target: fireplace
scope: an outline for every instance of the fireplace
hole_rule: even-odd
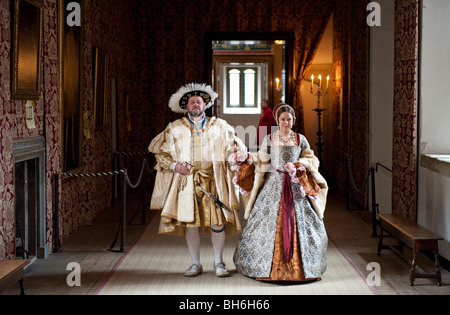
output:
[[[26,258],[32,260],[39,258],[47,258],[49,254],[49,247],[46,240],[47,229],[46,224],[47,220],[46,211],[45,151],[45,138],[40,135],[31,137],[13,140],[14,187],[14,205],[15,213],[16,241],[15,245],[17,258]]]

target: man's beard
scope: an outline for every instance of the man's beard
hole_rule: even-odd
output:
[[[205,112],[200,109],[198,109],[196,110],[190,111],[188,112],[191,117],[201,117],[203,114]]]

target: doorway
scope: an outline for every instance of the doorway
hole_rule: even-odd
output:
[[[206,33],[205,53],[206,59],[206,76],[213,87],[219,94],[212,110],[212,115],[225,119],[231,125],[245,131],[243,135],[239,135],[249,149],[256,149],[255,136],[252,136],[250,130],[256,131],[261,113],[260,100],[267,99],[271,108],[282,102],[290,102],[292,81],[294,33],[286,32],[251,33],[240,32]]]
[[[29,159],[31,160],[22,161],[15,164],[14,186],[15,200],[16,241],[15,245],[16,253],[16,257],[33,260],[37,255],[37,211],[38,199],[39,197],[36,177],[38,165],[37,164],[37,159]]]

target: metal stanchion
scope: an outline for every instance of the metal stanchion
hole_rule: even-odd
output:
[[[372,204],[372,237],[377,237],[377,208],[376,197],[375,178],[375,168],[372,166],[370,170],[371,178],[371,184]]]
[[[126,228],[127,224],[126,220],[127,212],[127,182],[133,190],[138,187],[141,181],[146,165],[146,159],[144,159],[139,177],[136,184],[132,184],[129,180],[127,171],[126,169],[120,170],[115,170],[111,172],[106,172],[82,174],[74,174],[70,173],[54,174],[54,204],[55,202],[54,210],[54,235],[55,239],[54,244],[54,252],[56,253],[62,250],[60,246],[59,233],[59,176],[72,177],[91,177],[112,176],[116,177],[122,173],[123,173],[122,195],[122,209],[120,217],[119,226],[115,237],[109,249],[111,251],[122,252],[122,253],[126,252]],[[142,224],[146,225],[145,192],[145,178],[142,190],[141,200],[142,204]],[[120,234],[120,251],[113,250],[115,244]]]
[[[373,237],[377,237],[377,227],[379,224],[379,220],[377,217],[377,213],[379,213],[379,205],[376,200],[376,195],[375,176],[377,171],[378,173],[378,166],[380,166],[386,170],[392,173],[392,170],[388,168],[382,164],[377,162],[376,164],[371,167],[371,171],[372,199],[372,235]]]
[[[60,240],[59,231],[59,174],[54,174],[54,205],[53,220],[54,228],[53,232],[54,236],[54,246],[53,253],[58,253],[62,251]]]
[[[142,183],[142,195],[141,193],[142,210],[141,223],[142,225],[146,225],[146,199],[145,195],[146,189],[146,179],[145,175],[144,175]]]
[[[126,206],[127,178],[127,174],[125,171],[124,175],[123,184],[123,194],[122,207],[121,226],[121,243],[120,250],[123,254],[126,250],[125,249],[125,243],[126,223]]]
[[[145,204],[146,200],[145,196],[146,190],[146,180],[145,176],[144,169],[147,165],[146,162],[148,161],[144,157],[144,162],[141,169],[141,173],[139,177],[137,185],[132,185],[128,179],[129,184],[132,188],[136,188],[142,180],[141,198],[139,204],[136,209],[136,212],[129,218],[128,224],[132,224],[133,221],[140,210],[141,210],[141,225],[146,225],[146,211],[147,209]],[[149,150],[124,150],[122,151],[117,151],[113,152],[115,161],[119,161],[119,156],[124,155],[124,164],[127,165],[127,158],[135,156],[145,156],[149,154]],[[154,169],[150,170],[147,168],[151,174]],[[117,180],[116,185],[119,185],[119,182]],[[115,187],[113,184],[113,189]]]

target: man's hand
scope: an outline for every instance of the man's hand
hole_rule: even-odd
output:
[[[191,172],[190,168],[187,167],[180,163],[177,163],[175,167],[175,172],[179,173],[183,175],[189,175]]]

